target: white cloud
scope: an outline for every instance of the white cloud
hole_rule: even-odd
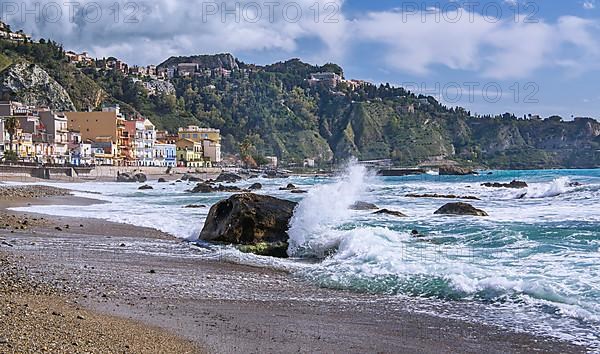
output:
[[[569,62],[578,62],[580,70],[595,65],[600,56],[596,34],[598,28],[594,22],[571,16],[560,17],[554,24],[541,21],[529,23],[525,18],[493,20],[474,13],[464,13],[460,16],[456,11],[444,13],[441,19],[432,14],[428,14],[424,17],[400,12],[372,12],[354,23],[355,34],[352,38],[371,43],[378,43],[384,46],[383,57],[387,65],[401,71],[419,75],[429,75],[434,68],[441,65],[450,69],[477,72],[486,78],[501,79],[516,79],[529,77],[537,70],[547,67],[560,67]]]
[[[69,18],[69,2],[56,3],[52,6],[62,6],[62,15],[58,21],[43,21],[44,7],[40,7],[38,12],[42,18],[40,22],[32,15],[22,21],[23,9],[34,9],[38,0],[27,0],[19,3],[20,10],[13,14],[3,14],[4,20],[37,36],[49,37],[62,43],[68,48],[81,50],[93,48],[92,54],[101,56],[110,54],[134,63],[142,64],[161,61],[173,54],[183,55],[203,53],[274,50],[292,53],[297,50],[299,41],[306,38],[316,38],[325,44],[326,52],[322,56],[336,58],[343,54],[346,32],[343,28],[347,22],[341,12],[343,0],[283,0],[275,3],[242,0],[208,1],[159,0],[144,2],[135,2],[136,7],[125,7],[132,2],[121,0],[117,13],[114,0],[98,0],[94,2],[81,2],[82,6],[77,9],[73,18]],[[94,20],[98,12],[96,7],[89,4],[97,4],[103,9],[98,21]],[[89,12],[82,11],[85,3]],[[315,3],[320,7],[318,16]]]
[[[17,28],[22,27],[28,32],[57,40],[70,49],[87,50],[99,57],[113,55],[135,64],[157,63],[173,55],[186,55],[223,52],[275,53],[282,58],[297,56],[301,52],[303,58],[321,62],[334,61],[350,61],[349,53],[355,53],[371,61],[374,67],[382,66],[390,72],[432,76],[441,67],[496,79],[515,79],[529,77],[542,68],[561,68],[573,73],[581,72],[597,66],[600,61],[599,30],[597,22],[572,16],[564,16],[553,22],[543,21],[528,23],[523,19],[505,18],[495,21],[477,14],[460,11],[445,12],[439,9],[421,14],[408,14],[398,10],[371,12],[357,15],[351,20],[347,19],[341,10],[345,0],[319,0],[320,9],[316,23],[315,0],[283,0],[270,14],[270,8],[262,6],[257,20],[253,21],[257,14],[254,0],[226,1],[227,9],[234,9],[236,1],[239,5],[239,22],[230,14],[222,21],[222,12],[206,4],[221,5],[221,1],[211,2],[192,2],[180,0],[157,0],[139,3],[139,8],[120,9],[117,22],[114,16],[114,0],[97,0],[104,12],[98,22],[90,21],[81,10],[77,12],[73,22],[68,17],[69,10],[63,2],[63,16],[58,22],[38,21],[31,17],[22,23],[20,12],[5,19]],[[303,11],[296,22],[284,17],[295,17],[296,3]],[[38,0],[27,0],[21,5],[31,9]],[[133,11],[137,22],[130,23],[125,20]]]
[[[595,9],[595,0],[590,0],[588,1],[584,1],[582,7],[587,10],[591,10]]]

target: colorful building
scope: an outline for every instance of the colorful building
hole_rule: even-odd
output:
[[[176,144],[172,144],[156,143],[154,146],[154,150],[155,166],[164,167],[177,167],[177,148]]]
[[[206,159],[203,154],[202,143],[193,141],[189,139],[180,139],[176,144],[177,158],[177,162],[178,166],[192,168],[199,168],[210,167],[210,160]]]
[[[222,161],[221,152],[221,141],[220,130],[208,128],[201,128],[197,126],[187,126],[189,127],[179,129],[178,134],[180,139],[187,139],[202,144],[203,156],[210,160],[211,164],[217,164]]]
[[[124,117],[121,114],[118,106],[104,108],[101,112],[66,112],[64,113],[68,119],[68,127],[70,130],[79,131],[83,140],[106,143],[110,141],[114,146],[111,150],[113,155],[112,158],[114,164],[120,166],[125,166],[130,165],[134,162],[131,150],[132,139],[126,129]]]
[[[70,158],[68,143],[69,143],[68,136],[68,124],[66,116],[63,114],[57,114],[49,110],[42,110],[37,114],[39,114],[41,126],[45,130],[47,142],[49,143],[49,150],[46,155],[47,162],[55,164],[65,164],[69,162],[69,156]]]

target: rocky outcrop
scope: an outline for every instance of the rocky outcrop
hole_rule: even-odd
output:
[[[133,175],[129,173],[118,173],[117,176],[117,182],[130,183],[136,183],[134,182],[144,183],[147,181],[147,177],[145,174],[141,173],[135,174]]]
[[[460,215],[483,216],[489,216],[485,211],[476,208],[469,204],[465,203],[450,203],[445,205],[435,212],[436,215]]]
[[[453,175],[457,176],[474,175],[478,174],[478,173],[470,169],[460,167],[456,166],[443,166],[439,168],[439,175],[442,176],[446,176]]]
[[[25,62],[20,62],[11,66],[0,74],[0,94],[7,95],[27,105],[48,107],[58,111],[75,111],[75,106],[66,90],[43,69],[38,65]]]
[[[446,199],[456,199],[475,200],[480,200],[480,198],[473,196],[462,196],[452,195],[426,194],[407,194],[406,197],[409,198],[425,198]]]
[[[485,183],[481,185],[485,187],[496,188],[507,188],[518,189],[527,188],[528,184],[525,182],[514,180],[509,183]]]
[[[396,211],[385,209],[383,209],[378,211],[373,213],[373,214],[378,215],[388,215],[398,217],[407,217],[406,215],[398,211]]]
[[[152,190],[155,189],[151,186],[149,185],[145,185],[140,187],[139,186],[138,190]]]
[[[204,241],[237,245],[242,246],[240,250],[257,254],[286,258],[289,238],[287,233],[291,217],[297,204],[293,202],[268,196],[247,193],[233,196],[214,205],[210,210],[199,238]]]
[[[357,201],[357,202],[352,205],[351,205],[349,209],[354,210],[364,211],[365,210],[373,210],[378,209],[380,208],[376,205],[371,203],[361,201]]]

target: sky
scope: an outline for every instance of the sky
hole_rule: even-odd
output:
[[[434,96],[447,106],[461,106],[476,114],[500,114],[508,112],[521,116],[528,114],[559,115],[568,120],[580,116],[600,118],[600,0],[439,0],[433,1],[367,0],[169,0],[127,1],[113,0],[79,1],[0,0],[0,18],[15,29],[21,29],[37,38],[50,38],[63,44],[66,49],[88,52],[95,57],[115,56],[132,65],[157,64],[174,55],[191,55],[229,52],[245,63],[267,64],[297,57],[312,64],[337,63],[344,68],[346,78],[403,86],[414,92]]]

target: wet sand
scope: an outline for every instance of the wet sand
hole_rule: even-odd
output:
[[[91,312],[134,321],[137,325],[161,329],[215,353],[396,353],[400,352],[423,353],[572,353],[585,352],[584,348],[551,339],[516,333],[501,328],[440,317],[411,311],[411,302],[397,297],[378,297],[318,288],[284,272],[232,263],[226,254],[200,249],[158,231],[96,220],[44,217],[48,223],[21,230],[0,230],[0,254],[6,254],[12,264],[21,268],[29,276],[54,289],[60,290],[71,301]],[[20,213],[18,217],[41,217]],[[166,352],[181,352],[175,348]]]

